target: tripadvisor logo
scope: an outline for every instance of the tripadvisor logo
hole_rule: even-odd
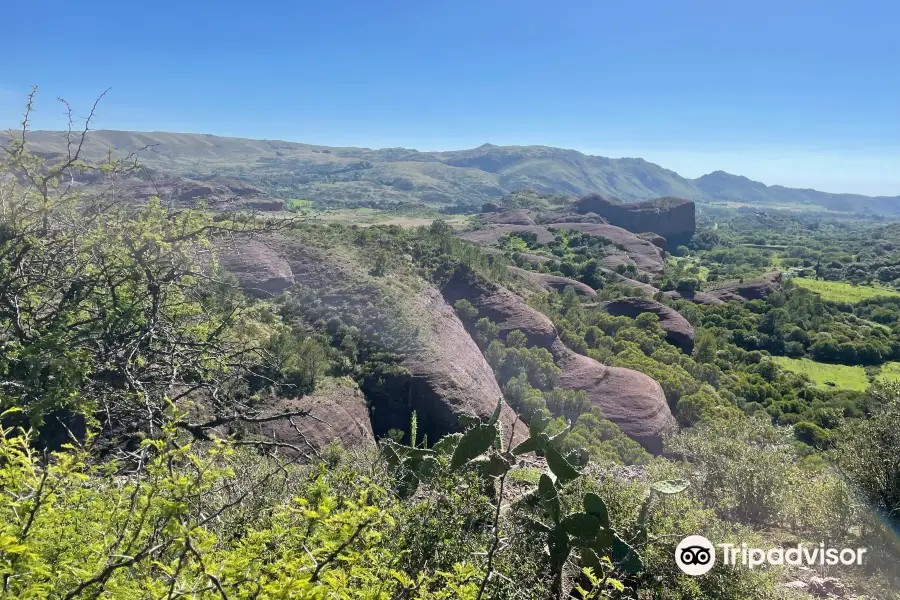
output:
[[[838,564],[849,565],[861,565],[866,548],[826,548],[824,543],[814,546],[807,546],[801,543],[796,546],[787,548],[779,547],[766,550],[750,547],[745,543],[737,544],[721,543],[715,546],[707,538],[697,535],[685,537],[675,549],[675,562],[684,573],[694,576],[702,575],[710,571],[716,563],[717,557],[716,546],[719,548],[718,554],[722,564],[731,566],[741,564],[751,569],[764,565],[785,565],[834,566]]]

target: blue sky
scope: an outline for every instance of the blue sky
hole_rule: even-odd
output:
[[[63,95],[85,114],[96,94],[111,86],[96,121],[97,128],[178,131],[368,147],[401,146],[432,150],[472,147],[485,143],[554,145],[607,156],[641,156],[692,178],[719,168],[773,184],[873,194],[900,195],[900,37],[896,33],[900,4],[894,1],[758,0],[751,2],[672,0],[569,0],[257,1],[110,3],[3,0],[5,52],[0,53],[0,127],[15,125],[31,83],[42,89],[33,127],[55,130],[65,125],[55,98]]]

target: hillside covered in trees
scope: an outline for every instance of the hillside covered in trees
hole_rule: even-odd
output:
[[[249,205],[211,206],[167,188],[154,195],[134,195],[127,184],[141,171],[140,156],[92,157],[108,138],[91,138],[86,125],[49,156],[32,150],[28,128],[9,134],[0,165],[0,584],[10,598],[257,598],[428,599],[665,598],[726,600],[823,596],[892,598],[900,587],[896,541],[900,482],[900,319],[895,228],[863,222],[732,211],[678,218],[662,223],[625,213],[616,224],[586,203],[533,193],[483,195],[500,200],[452,225],[440,218],[418,227],[319,220],[311,210],[274,211]],[[824,568],[716,566],[699,578],[681,573],[673,559],[679,540],[694,533],[718,542],[778,549],[797,545],[868,548],[865,563]],[[492,151],[439,156],[442,167],[490,172]],[[855,368],[861,385],[812,377],[809,364]],[[336,161],[324,148],[310,148],[325,165]],[[830,297],[824,285],[843,286],[844,294]]]
[[[874,215],[900,213],[900,198],[827,193],[813,190],[771,186],[719,170],[693,180],[640,158],[611,158],[587,155],[578,151],[544,146],[499,146],[487,143],[476,148],[432,153],[405,148],[378,149],[325,146],[273,140],[256,140],[187,133],[116,131],[96,131],[83,149],[86,158],[102,160],[110,149],[120,158],[141,150],[144,164],[160,173],[198,180],[237,179],[283,199],[300,198],[331,205],[362,204],[381,205],[415,203],[462,206],[471,209],[521,189],[579,197],[592,193],[631,202],[674,196],[700,202],[735,203],[821,211],[829,210]],[[45,156],[65,152],[65,132],[37,131],[32,134],[33,150]]]

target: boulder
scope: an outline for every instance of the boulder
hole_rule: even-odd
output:
[[[652,232],[663,236],[672,244],[683,243],[690,239],[696,229],[695,206],[693,201],[672,197],[666,197],[641,202],[625,203],[596,194],[590,194],[576,201],[573,206],[575,212],[584,214],[591,212],[605,218],[609,223],[636,233],[643,232]]]
[[[486,417],[492,413],[502,395],[491,368],[455,313],[438,290],[429,287],[416,299],[414,311],[419,327],[419,346],[401,363],[411,374],[407,388],[408,407],[426,418],[419,420],[419,427],[432,441],[445,434],[459,429],[459,417],[463,415]],[[515,431],[514,442],[523,441],[528,435],[528,429],[508,405],[504,403],[501,414],[504,432],[510,433]]]
[[[615,283],[630,287],[640,291],[649,296],[653,296],[660,290],[650,284],[635,280],[608,269],[601,269],[601,273],[609,280]]]
[[[558,338],[556,328],[547,316],[529,307],[522,298],[506,289],[491,285],[482,281],[468,267],[458,267],[453,275],[441,289],[442,294],[450,305],[462,299],[469,300],[479,311],[479,318],[486,317],[499,326],[501,338],[505,339],[509,332],[518,329],[525,335],[529,346],[539,346],[550,350]]]
[[[270,401],[260,413],[259,417],[297,411],[303,411],[305,415],[258,423],[245,424],[246,433],[298,447],[302,452],[314,454],[335,440],[339,441],[344,448],[372,447],[375,442],[365,398],[355,383],[349,380],[327,379],[313,394],[299,398],[282,398]],[[283,447],[278,450],[293,458],[297,452],[290,448]]]
[[[708,295],[723,302],[727,302],[733,300],[741,301],[748,300],[759,300],[767,298],[771,293],[779,289],[780,273],[776,272],[771,272],[763,275],[760,279],[747,282],[721,286],[716,289],[707,291]]]
[[[516,209],[512,210],[502,210],[482,213],[479,218],[482,223],[504,224],[523,225],[535,226],[535,220],[530,216],[530,211],[523,209]]]
[[[661,250],[648,241],[640,238],[626,229],[613,225],[601,223],[561,223],[553,226],[557,228],[574,230],[605,238],[623,250],[629,260],[635,264],[639,270],[653,274],[661,274],[665,268],[665,262]],[[607,261],[603,262],[609,266],[616,266]]]
[[[819,597],[844,597],[846,592],[846,588],[842,582],[838,579],[833,577],[824,577],[813,576],[808,583],[808,592],[814,596]]]
[[[499,243],[502,234],[516,232],[532,232],[536,234],[537,242],[541,244],[545,244],[555,239],[555,234],[551,233],[545,226],[534,225],[492,224],[488,224],[478,229],[459,234],[459,237],[481,244],[495,245]]]
[[[596,297],[597,293],[594,289],[587,285],[574,279],[542,273],[533,272],[514,267],[509,267],[510,271],[515,274],[538,284],[542,287],[548,290],[564,291],[566,287],[572,286],[577,294],[588,297]]]
[[[608,419],[621,428],[624,433],[641,444],[649,451],[657,454],[662,451],[662,435],[675,422],[659,383],[648,376],[629,369],[608,367],[588,357],[573,353],[559,338],[554,325],[546,316],[527,305],[522,298],[506,290],[481,281],[468,268],[460,267],[442,289],[444,296],[450,304],[464,298],[470,301],[479,311],[479,316],[486,317],[500,325],[502,338],[517,328],[524,333],[530,345],[537,345],[550,351],[562,372],[559,385],[563,389],[583,390],[591,402],[601,408]]]
[[[557,353],[561,355],[556,364],[563,370],[558,384],[561,388],[584,391],[591,402],[600,407],[607,419],[614,423],[627,435],[653,454],[659,454],[663,452],[662,434],[675,426],[675,421],[659,383],[647,375],[630,369],[605,366],[593,359],[568,350],[562,351],[558,349]]]
[[[225,248],[219,256],[220,263],[225,270],[235,275],[241,288],[252,295],[259,297],[271,297],[279,294],[295,284],[294,274],[290,264],[272,248],[260,239],[241,239],[233,246]]]
[[[682,315],[672,308],[648,298],[620,298],[605,303],[604,308],[610,314],[616,316],[625,316],[634,318],[644,313],[651,313],[657,315],[660,327],[665,331],[667,341],[689,354],[693,351],[695,332],[694,328]]]
[[[649,232],[645,232],[640,234],[639,233],[639,237],[648,241],[662,250],[665,251],[667,242],[666,238],[662,236],[655,233]]]

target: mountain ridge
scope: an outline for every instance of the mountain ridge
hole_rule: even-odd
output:
[[[900,213],[900,196],[891,197],[827,192],[766,184],[718,170],[694,179],[638,157],[612,158],[585,154],[579,151],[540,145],[502,146],[487,143],[475,148],[445,151],[422,151],[402,147],[375,149],[187,133],[98,130],[89,133],[84,149],[85,157],[102,160],[110,149],[121,155],[138,152],[143,163],[152,168],[196,179],[230,176],[284,196],[335,202],[420,202],[476,206],[521,189],[578,196],[597,193],[631,203],[666,196],[682,197],[699,202],[728,202],[758,204],[804,209],[883,214]],[[30,149],[46,153],[62,152],[65,147],[64,131],[30,131],[28,135]],[[0,143],[9,137],[0,133]]]

